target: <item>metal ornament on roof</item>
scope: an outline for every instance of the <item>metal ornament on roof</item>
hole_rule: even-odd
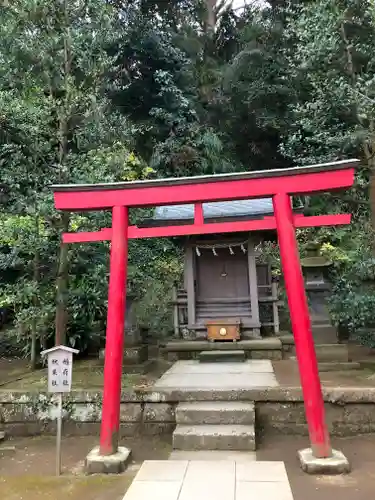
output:
[[[235,251],[232,248],[239,247],[244,254],[247,252],[247,247],[248,243],[246,240],[242,242],[223,243],[211,244],[212,245],[206,244],[200,244],[195,247],[196,254],[199,258],[201,256],[201,252],[200,249],[208,249],[212,250],[214,256],[218,256],[217,249],[229,249],[230,256],[231,255],[235,255]]]

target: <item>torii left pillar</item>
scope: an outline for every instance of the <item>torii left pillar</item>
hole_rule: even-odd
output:
[[[119,447],[121,388],[125,319],[128,248],[128,208],[123,206],[114,206],[112,212],[112,233],[110,257],[110,270],[105,353],[104,374],[104,385],[100,442],[100,446],[91,451],[86,460],[86,469],[88,473],[119,473],[124,471],[130,456],[130,450],[124,447]]]

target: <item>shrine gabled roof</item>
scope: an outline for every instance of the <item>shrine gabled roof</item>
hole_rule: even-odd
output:
[[[273,205],[272,198],[263,198],[259,199],[235,200],[231,201],[202,203],[204,218],[218,220],[222,219],[243,218],[257,218],[269,215],[273,215]],[[194,204],[185,204],[183,205],[176,205],[160,206],[155,208],[152,219],[156,223],[163,223],[167,221],[185,221],[194,219]],[[299,212],[304,208],[303,200],[299,197],[292,198],[294,211]]]
[[[246,216],[252,216],[269,215],[273,214],[273,205],[271,197],[262,199],[256,199],[242,200],[219,202],[203,203],[203,213],[205,218],[239,217]],[[153,219],[161,221],[170,220],[190,220],[194,218],[194,204],[187,204],[183,205],[174,205],[157,207],[154,212]]]

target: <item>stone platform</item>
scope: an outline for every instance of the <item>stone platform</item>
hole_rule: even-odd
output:
[[[219,342],[221,341],[211,342],[206,340],[178,341],[171,341],[162,347],[162,352],[169,361],[176,361],[182,359],[196,359],[200,352],[204,352],[232,350],[240,350],[244,352],[247,359],[260,359],[281,360],[283,356],[283,343],[278,337],[272,337],[268,338],[247,340],[242,340],[235,342]]]
[[[242,363],[231,362],[211,363],[200,363],[194,360],[178,361],[157,381],[153,387],[153,391],[161,392],[166,391],[177,390],[181,392],[187,392],[196,390],[229,391],[237,391],[261,388],[277,387],[279,385],[276,379],[271,361],[269,360],[248,360]]]
[[[193,460],[145,461],[125,495],[124,500],[272,500],[294,500],[284,464],[283,462],[254,462],[240,459],[235,461],[227,460],[209,461],[201,460]]]

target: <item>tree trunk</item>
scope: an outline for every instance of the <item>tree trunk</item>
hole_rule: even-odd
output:
[[[67,300],[68,282],[69,260],[69,249],[68,245],[61,242],[60,247],[59,260],[56,284],[56,314],[55,323],[56,327],[55,334],[55,345],[65,345],[66,339],[67,313]],[[68,213],[64,213],[62,217],[62,232],[68,232],[70,217]]]
[[[65,165],[68,153],[69,118],[71,113],[70,88],[69,77],[71,73],[71,68],[72,56],[71,51],[70,22],[68,6],[70,1],[64,0],[64,19],[65,23],[64,36],[64,92],[65,98],[63,108],[62,106],[59,122],[59,158],[60,172],[59,179],[60,183],[67,182],[68,176],[65,169]],[[66,339],[67,315],[67,300],[68,282],[69,260],[69,246],[61,242],[59,254],[56,284],[56,303],[55,332],[55,345],[65,345]],[[64,212],[61,218],[61,232],[67,232],[69,228],[70,218],[69,213]]]
[[[207,24],[210,29],[214,30],[216,26],[216,13],[215,9],[217,1],[218,0],[206,0],[207,16]]]
[[[368,138],[364,140],[362,145],[363,153],[370,171],[369,186],[369,196],[371,215],[371,221],[373,232],[373,241],[372,248],[375,255],[375,240],[374,236],[375,232],[375,159],[374,155],[375,149],[375,125],[373,120],[370,120],[370,124],[367,126],[368,130]],[[345,46],[345,52],[347,64],[347,70],[354,93],[357,97],[356,87],[357,81],[357,76],[353,60],[353,43],[350,43],[346,30],[346,20],[340,24],[341,37]],[[359,107],[356,96],[355,107],[358,122],[363,128],[367,128],[365,123],[364,125],[359,112]]]
[[[39,304],[39,294],[34,294],[33,299],[33,303],[34,309],[33,318],[31,324],[31,348],[30,357],[31,369],[35,370],[37,366],[38,355],[37,354],[37,327],[36,310]],[[37,214],[35,217],[35,229],[37,238],[37,243],[34,254],[33,263],[33,279],[36,286],[40,285],[39,284],[40,278],[40,266],[39,243],[39,217]]]
[[[372,228],[375,234],[375,169],[373,165],[370,165],[370,169],[369,190],[369,195],[371,214],[371,220]],[[374,242],[374,254],[375,252],[375,240]]]
[[[30,350],[31,348],[30,357],[30,365],[32,371],[36,370],[37,366],[37,323],[35,318],[33,318],[31,328],[31,345]]]

